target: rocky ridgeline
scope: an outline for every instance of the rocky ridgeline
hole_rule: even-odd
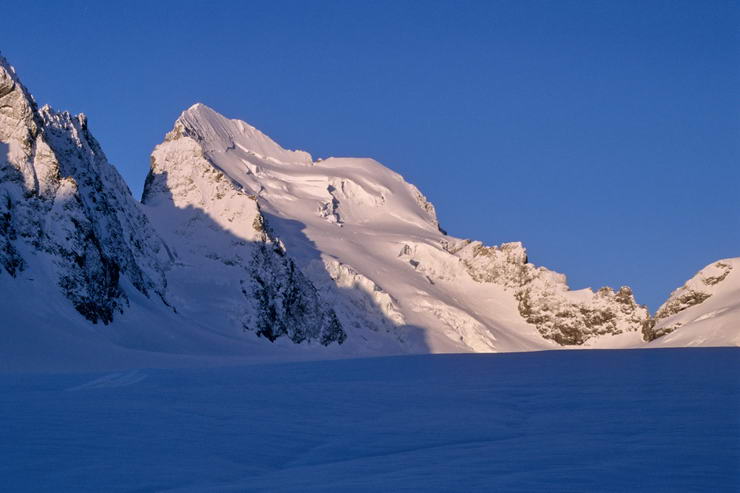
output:
[[[90,321],[108,323],[129,301],[121,287],[121,279],[124,275],[143,295],[165,299],[167,257],[165,249],[115,169],[109,165],[99,145],[89,133],[85,116],[54,112],[48,105],[39,109],[6,61],[0,57],[0,246],[0,261],[8,274],[15,276],[32,262],[43,266],[35,257],[49,256],[51,268],[60,288],[80,313]]]
[[[541,335],[562,345],[580,345],[597,336],[619,334],[631,331],[641,331],[651,318],[647,308],[637,304],[630,287],[621,287],[617,292],[607,286],[595,292],[589,289],[572,291],[568,287],[565,276],[542,267],[537,267],[528,262],[526,251],[522,244],[517,242],[488,247],[479,242],[462,240],[446,242],[445,248],[461,259],[471,277],[476,281],[495,283],[513,290],[521,316],[528,322],[536,326]]]
[[[649,341],[672,332],[681,326],[680,321],[673,324],[660,323],[666,319],[686,309],[704,302],[711,297],[719,284],[727,278],[733,268],[729,262],[718,261],[702,269],[682,286],[672,292],[667,301],[659,307],[654,317],[645,325],[645,338]]]

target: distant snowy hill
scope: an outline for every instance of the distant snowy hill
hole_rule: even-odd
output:
[[[704,268],[682,286],[673,292],[669,298],[657,311],[648,334],[649,338],[654,339],[651,345],[674,346],[724,346],[729,345],[740,346],[740,258],[732,258],[718,261]]]
[[[570,291],[564,275],[530,264],[520,242],[488,247],[479,242],[448,237],[440,228],[432,204],[401,176],[372,159],[332,158],[315,162],[307,152],[286,150],[246,122],[228,119],[199,103],[184,111],[162,144],[155,148],[141,203],[136,201],[91,134],[85,118],[38,107],[5,60],[0,58],[0,281],[4,364],[9,367],[42,365],[105,366],[176,364],[193,357],[310,358],[413,353],[523,351],[569,347],[740,345],[740,259],[726,259],[708,266],[674,293],[653,318],[636,300],[630,288]]]

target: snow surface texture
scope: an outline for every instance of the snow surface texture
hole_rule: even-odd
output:
[[[4,491],[25,492],[90,491],[253,492],[441,491],[728,492],[740,490],[740,420],[740,353],[736,347],[634,351],[556,351],[520,354],[410,356],[204,369],[138,370],[112,373],[0,375],[0,457]]]
[[[1,366],[6,369],[68,369],[190,365],[194,358],[212,365],[213,358],[295,359],[438,352],[497,352],[579,347],[630,347],[677,345],[736,345],[740,343],[739,259],[724,259],[674,293],[653,320],[628,288],[569,291],[564,275],[530,264],[520,242],[488,247],[477,242],[449,237],[440,229],[432,204],[401,176],[371,159],[331,158],[314,162],[307,152],[286,150],[246,122],[228,119],[199,103],[182,113],[163,143],[155,148],[141,203],[137,202],[89,132],[86,118],[38,107],[5,60],[0,58],[0,293],[3,335]]]

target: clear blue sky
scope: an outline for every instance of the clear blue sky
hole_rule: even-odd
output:
[[[632,285],[640,301],[655,309],[673,289],[710,261],[740,253],[740,3],[733,1],[527,1],[475,2],[352,2],[191,2],[22,2],[4,6],[0,47],[40,103],[89,115],[92,131],[138,197],[147,171],[149,154],[181,111],[197,101],[255,125],[286,147],[304,149],[316,156],[370,156],[404,175],[435,203],[443,226],[453,235],[493,242],[524,241],[533,262],[566,273],[573,288]]]

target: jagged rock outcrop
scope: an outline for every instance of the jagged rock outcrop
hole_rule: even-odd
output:
[[[243,320],[243,327],[273,341],[282,336],[286,336],[295,343],[314,340],[326,345],[336,342],[340,344],[346,339],[346,334],[333,309],[320,309],[321,302],[315,288],[278,246],[265,243],[256,246],[248,271],[251,276],[251,287],[246,287],[246,281],[242,281],[243,291],[247,302],[255,305],[248,313],[248,320]]]
[[[588,290],[570,291],[564,275],[530,264],[525,250],[521,243],[506,243],[499,246],[485,247],[482,242],[456,241],[445,242],[446,249],[460,258],[470,276],[478,282],[496,283],[513,290],[521,316],[536,327],[543,337],[553,340],[562,345],[580,345],[597,336],[640,331],[650,318],[647,308],[637,304],[630,287],[621,287],[617,292],[606,286],[595,292]]]
[[[49,256],[53,267],[53,276],[64,294],[84,317],[91,321],[108,323],[129,302],[120,282],[124,276],[140,293],[165,300],[166,291],[165,273],[168,261],[165,248],[132,197],[121,177],[107,161],[100,147],[90,133],[84,115],[73,116],[68,113],[57,113],[47,106],[39,109],[6,61],[0,57],[0,190],[0,262],[7,273],[14,276],[38,256]]]
[[[665,303],[659,307],[654,317],[645,324],[643,329],[644,337],[648,342],[670,333],[681,327],[684,323],[680,321],[665,324],[665,320],[689,308],[700,304],[712,297],[720,287],[721,283],[726,280],[733,270],[732,260],[728,259],[713,263],[700,270],[697,274],[673,292]]]

